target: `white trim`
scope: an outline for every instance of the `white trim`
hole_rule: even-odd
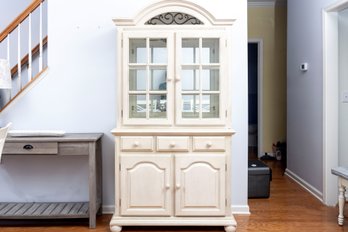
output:
[[[275,7],[276,1],[277,0],[261,0],[263,1],[257,0],[248,0],[248,7]]]
[[[285,170],[285,175],[292,179],[293,180],[305,189],[315,197],[321,202],[322,202],[322,193],[314,187],[304,180],[294,173],[288,169]]]
[[[205,9],[200,6],[188,1],[183,0],[177,1],[167,0],[163,0],[165,1],[160,1],[153,4],[147,7],[140,11],[134,19],[129,19],[123,18],[119,19],[113,19],[114,23],[118,26],[127,26],[144,25],[145,22],[153,17],[158,15],[164,12],[180,12],[192,15],[200,20],[204,23],[204,26],[220,25],[221,26],[231,26],[235,20],[233,19],[217,19]]]
[[[338,20],[337,13],[342,10],[348,8],[348,0],[341,0],[325,8],[322,15],[323,19],[323,74],[323,202],[327,205],[335,205],[337,202],[337,180],[331,173],[331,168],[338,166],[338,110],[339,94],[338,87],[339,76],[338,73],[338,56],[339,52],[338,43]]]
[[[258,74],[257,72],[258,78],[258,128],[258,157],[260,157],[263,155],[263,151],[261,150],[263,147],[263,128],[262,124],[263,116],[263,40],[258,38],[250,38],[252,39],[248,39],[248,43],[256,43],[258,46]]]
[[[328,13],[331,12],[338,12],[343,10],[347,8],[348,8],[348,1],[346,0],[340,0],[336,2],[325,8],[324,7],[324,12]]]
[[[115,210],[115,205],[102,205],[102,214],[114,214]]]
[[[237,214],[250,215],[250,210],[248,205],[231,205],[231,210],[232,214]],[[105,214],[113,214],[115,211],[115,206],[113,205],[103,205],[102,208],[102,213]]]
[[[231,205],[231,210],[232,214],[246,215],[250,215],[250,210],[248,205]]]
[[[287,0],[248,0],[248,7],[286,7],[287,5]]]

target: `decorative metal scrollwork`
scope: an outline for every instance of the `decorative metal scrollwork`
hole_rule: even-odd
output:
[[[168,13],[163,13],[152,18],[145,23],[147,25],[201,25],[204,23],[203,22],[196,18],[188,14],[183,13],[179,12],[166,12]]]

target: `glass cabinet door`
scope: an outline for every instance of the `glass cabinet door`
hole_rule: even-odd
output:
[[[176,107],[177,111],[176,113],[177,123],[182,124],[194,124],[217,123],[223,123],[222,119],[224,115],[222,104],[222,92],[223,82],[222,74],[224,71],[224,67],[222,64],[223,53],[221,48],[223,39],[216,33],[193,34],[187,33],[178,33],[176,48],[176,64],[177,62],[176,70],[177,76],[176,93],[177,103]]]
[[[127,64],[124,74],[124,91],[127,93],[124,99],[124,110],[128,111],[124,113],[125,123],[138,124],[166,124],[171,123],[172,117],[170,112],[172,99],[172,84],[169,77],[173,76],[172,71],[172,59],[169,54],[173,46],[172,38],[168,34],[158,33],[153,33],[153,37],[150,33],[126,33],[124,37],[124,45],[125,54],[129,56],[126,58]]]
[[[175,117],[175,124],[197,124],[202,125],[217,124],[224,124],[226,117],[226,106],[223,94],[228,90],[225,78],[226,42],[222,31],[194,31],[187,30],[178,32],[162,31],[128,31],[123,33],[123,63],[122,68],[123,82],[122,86],[123,98],[123,123],[130,125],[173,125]]]

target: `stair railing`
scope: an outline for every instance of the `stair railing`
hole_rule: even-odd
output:
[[[13,86],[12,90],[7,92],[6,101],[2,100],[0,112],[5,108],[27,88],[29,84],[42,74],[47,68],[47,63],[44,62],[44,48],[47,47],[48,38],[46,32],[44,32],[44,5],[47,0],[33,0],[33,2],[4,29],[0,34],[0,46],[5,48],[4,54],[2,54],[0,49],[0,58],[6,58],[10,63]],[[33,58],[38,60],[38,67],[34,67],[36,72],[33,72]],[[23,80],[23,71],[27,72],[27,78]],[[22,45],[27,43],[27,49]],[[5,92],[2,92],[2,99]],[[37,33],[33,33],[34,30]]]

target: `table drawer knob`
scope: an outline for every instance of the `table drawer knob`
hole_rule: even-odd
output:
[[[23,146],[23,149],[28,150],[34,149],[33,148],[33,146],[29,144],[27,144]]]
[[[168,145],[172,148],[174,148],[176,145],[176,143],[174,142],[172,142]]]

